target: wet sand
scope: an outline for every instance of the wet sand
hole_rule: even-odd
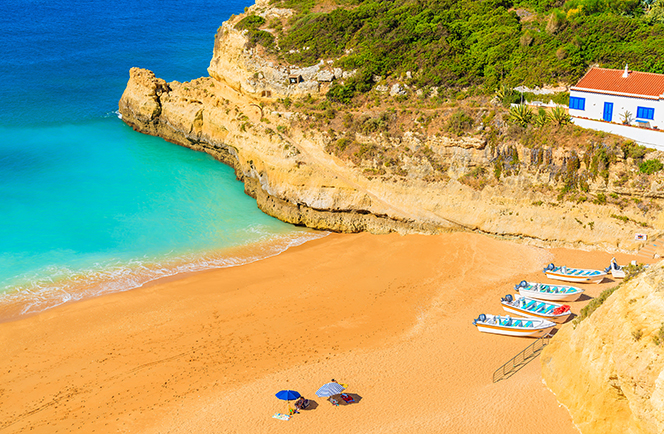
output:
[[[533,340],[478,333],[471,321],[481,313],[503,313],[498,300],[522,279],[546,281],[540,269],[549,262],[589,268],[605,268],[612,254],[531,247],[475,234],[459,233],[434,236],[332,235],[291,249],[281,255],[243,266],[193,274],[134,290],[65,305],[21,320],[0,324],[0,433],[38,432],[255,433],[319,432],[390,433],[577,433],[567,412],[542,383],[538,358],[507,379],[493,384],[492,373]],[[287,422],[271,418],[274,413],[287,411],[287,404],[273,395],[281,389],[295,389],[316,403]],[[349,384],[348,392],[359,399],[355,404],[336,407],[313,393],[332,378]],[[583,285],[590,297],[615,284]],[[586,302],[570,303],[576,313]],[[620,264],[632,258],[616,254]]]

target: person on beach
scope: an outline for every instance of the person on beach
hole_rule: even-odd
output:
[[[306,399],[302,396],[295,401],[294,407],[295,405],[295,413],[299,413],[299,410],[305,409],[308,404],[308,400]]]
[[[341,385],[344,389],[348,387],[348,385],[344,383],[339,383],[337,380],[333,379],[330,381]]]

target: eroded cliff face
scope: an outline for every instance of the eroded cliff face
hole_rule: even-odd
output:
[[[585,200],[560,202],[555,197],[563,184],[560,175],[565,171],[573,151],[560,147],[534,149],[512,143],[489,146],[483,137],[448,137],[438,134],[429,136],[407,131],[398,136],[353,133],[358,142],[375,145],[396,155],[394,165],[386,171],[384,164],[370,158],[355,164],[330,150],[335,137],[307,125],[308,113],[278,112],[273,103],[277,97],[295,96],[324,91],[331,81],[348,79],[354,73],[332,68],[329,60],[305,69],[271,60],[257,47],[249,48],[246,32],[234,29],[243,14],[223,24],[217,32],[213,56],[208,71],[211,75],[185,83],[167,83],[148,70],[133,68],[119,107],[123,120],[137,131],[162,137],[169,141],[208,153],[234,168],[247,193],[256,199],[261,210],[284,221],[313,228],[345,232],[369,231],[375,233],[398,232],[434,233],[451,230],[473,230],[524,239],[537,244],[628,250],[639,248],[633,237],[636,232],[645,233],[654,239],[664,227],[664,215],[657,201],[664,196],[664,175],[639,190],[639,197],[650,201],[647,207],[622,209]],[[607,179],[599,178],[588,186],[591,192],[619,195],[630,202],[633,193],[628,186],[608,188],[620,173],[629,173],[635,169],[625,161],[618,163]],[[499,176],[500,180],[477,188],[463,179],[476,168],[490,174],[497,159],[505,160],[509,173]],[[285,19],[294,11],[270,7],[268,0],[259,0],[248,11],[267,19]],[[289,83],[291,74],[303,78],[301,83]]]
[[[555,393],[559,401],[567,406],[577,426],[583,434],[659,434],[664,432],[664,344],[662,337],[664,326],[664,264],[659,263],[640,276],[625,284],[611,295],[590,317],[583,320],[576,328],[571,324],[562,327],[542,353],[542,373],[547,386]]]
[[[584,203],[553,203],[552,192],[540,186],[558,186],[552,172],[534,164],[478,191],[456,179],[476,166],[488,166],[497,153],[509,151],[500,147],[490,147],[480,138],[423,137],[406,132],[402,138],[364,137],[390,146],[427,147],[440,158],[449,161],[445,180],[431,181],[429,176],[433,168],[427,159],[402,156],[399,164],[405,172],[398,176],[378,178],[367,175],[366,167],[352,165],[325,151],[331,139],[324,133],[297,128],[292,120],[300,114],[277,112],[259,105],[250,97],[211,77],[205,77],[186,83],[166,83],[147,70],[131,68],[129,83],[118,105],[124,121],[138,131],[162,137],[172,142],[208,153],[235,168],[238,179],[244,182],[246,192],[256,199],[261,210],[284,221],[313,228],[347,232],[369,231],[375,233],[398,232],[434,233],[451,230],[467,229],[561,245],[590,246],[607,249],[635,249],[634,231],[657,235],[663,222],[656,220],[650,229],[611,218],[616,211],[613,207]],[[552,167],[566,159],[564,150],[554,150],[549,157]],[[531,150],[522,147],[517,150],[522,161],[529,161]]]
[[[166,83],[147,70],[132,67],[128,85],[120,101],[119,108],[123,120],[138,131],[162,137],[169,141],[197,150],[206,152],[235,169],[237,177],[245,184],[245,191],[257,200],[258,207],[268,214],[287,222],[319,229],[348,232],[370,231],[375,233],[400,232],[419,232],[432,233],[452,228],[453,224],[440,220],[418,219],[397,211],[389,204],[344,176],[343,171],[335,171],[334,163],[314,147],[309,154],[306,147],[287,139],[272,129],[275,125],[260,122],[262,108],[222,83],[208,77],[198,79],[186,84],[176,82]]]

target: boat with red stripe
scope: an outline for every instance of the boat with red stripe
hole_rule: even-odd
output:
[[[500,300],[504,310],[509,313],[527,317],[531,317],[545,319],[560,324],[565,322],[571,314],[570,306],[538,300],[533,298],[525,297],[518,294],[516,295],[508,294]]]

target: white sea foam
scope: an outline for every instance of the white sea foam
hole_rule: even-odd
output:
[[[40,278],[24,276],[22,280],[27,283],[9,288],[0,289],[0,319],[9,320],[22,316],[37,313],[70,302],[112,293],[121,292],[137,288],[155,280],[184,273],[194,272],[217,268],[240,266],[278,255],[288,249],[328,235],[327,232],[306,231],[276,236],[264,235],[259,242],[220,251],[171,257],[161,262],[151,261],[147,258],[133,260],[126,263],[121,262],[100,264],[83,271],[74,271],[66,267],[48,267],[48,272],[39,271]]]

